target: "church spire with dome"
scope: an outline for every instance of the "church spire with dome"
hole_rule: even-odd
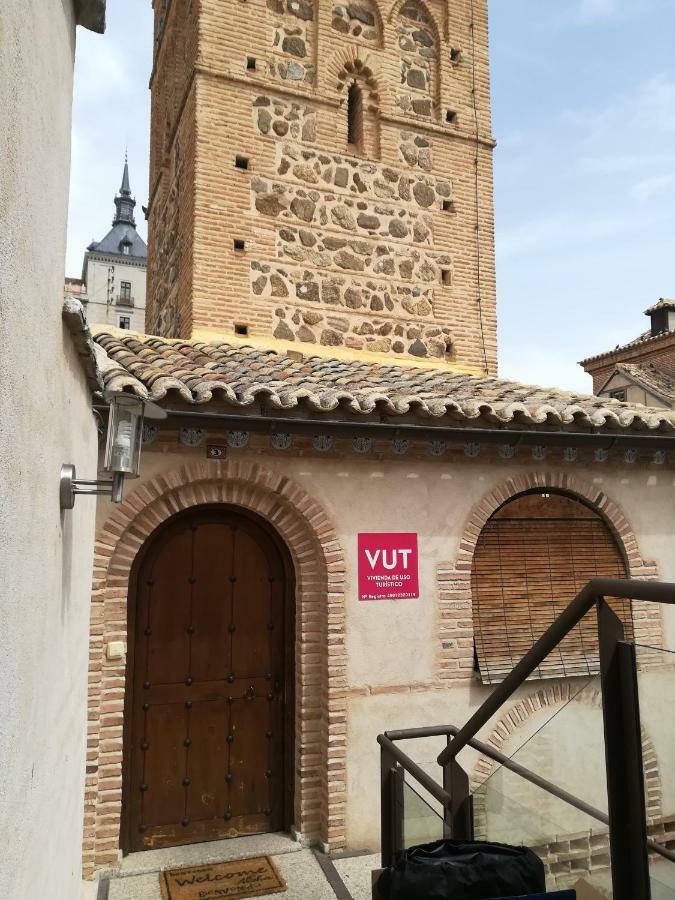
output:
[[[131,193],[129,171],[128,157],[125,151],[125,157],[122,180],[120,188],[114,199],[115,213],[112,223],[112,228],[101,242],[93,242],[87,249],[98,253],[117,254],[145,259],[147,258],[147,246],[136,230],[136,222],[134,216],[136,202]]]

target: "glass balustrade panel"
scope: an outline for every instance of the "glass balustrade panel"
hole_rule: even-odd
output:
[[[666,648],[636,644],[643,763],[645,782],[645,794],[648,836],[656,843],[675,853],[675,716],[672,711],[675,698],[675,652]],[[652,898],[675,897],[675,863],[654,853],[650,853],[650,872],[654,884]]]

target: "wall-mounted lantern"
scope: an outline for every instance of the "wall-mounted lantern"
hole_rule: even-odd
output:
[[[107,393],[106,398],[109,402],[109,411],[104,466],[105,471],[113,475],[110,480],[91,480],[77,479],[75,467],[71,464],[64,464],[61,469],[60,486],[60,504],[62,509],[73,509],[76,494],[95,495],[109,495],[113,503],[121,503],[125,476],[135,478],[139,476],[143,423],[144,418],[157,419],[166,418],[166,413],[158,406],[135,395],[124,393]]]

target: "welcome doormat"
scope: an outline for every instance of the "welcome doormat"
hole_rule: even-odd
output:
[[[222,900],[226,898],[238,899],[261,895],[285,892],[288,888],[269,856],[253,858],[193,867],[167,870],[159,874],[163,900]]]

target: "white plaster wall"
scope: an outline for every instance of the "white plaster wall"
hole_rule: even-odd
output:
[[[145,311],[147,270],[145,266],[126,264],[118,260],[110,261],[90,257],[87,268],[87,300],[85,312],[88,324],[103,324],[117,327],[120,315],[131,316],[131,330],[143,332],[145,324]],[[120,293],[120,285],[122,281],[131,282],[131,294],[134,299],[134,307],[119,306],[113,301]],[[108,283],[108,269],[113,268],[114,285],[111,292]],[[113,302],[107,303],[109,295],[112,296]]]
[[[452,689],[441,688],[433,681],[438,595],[436,576],[438,564],[455,561],[466,520],[483,497],[515,473],[551,472],[555,465],[511,463],[495,460],[392,458],[314,456],[303,458],[289,452],[272,456],[230,449],[231,459],[251,458],[297,482],[326,510],[340,537],[347,564],[346,603],[348,669],[347,812],[348,845],[354,849],[375,848],[379,841],[379,752],[376,735],[385,730],[446,723],[461,725],[492,690],[473,680],[470,686]],[[656,561],[661,580],[675,582],[675,471],[667,466],[576,464],[563,467],[581,480],[598,487],[619,505],[636,533],[643,559]],[[420,599],[362,602],[357,600],[356,537],[359,531],[417,531],[420,557]],[[670,774],[675,768],[675,726],[663,707],[674,697],[664,674],[650,673],[643,682],[643,716],[656,747],[664,783],[664,812],[675,812],[675,781]],[[206,457],[205,447],[188,452],[176,442],[169,445],[159,444],[143,449],[141,482]],[[594,796],[595,770],[580,763],[579,773],[568,779],[569,754],[558,752],[551,759],[550,778],[559,777],[583,797]],[[593,731],[584,745],[589,713],[580,707],[578,713],[568,712],[571,731],[582,741],[578,751],[599,755]],[[443,741],[429,741],[411,743],[410,754],[438,778],[435,760]],[[664,608],[664,646],[675,651],[675,607]],[[560,819],[560,830],[576,830],[577,819],[556,809],[548,814]],[[517,694],[518,698],[552,682],[530,681]],[[99,525],[111,513],[110,503],[103,498],[99,504]],[[477,754],[466,750],[461,759],[471,773]],[[526,732],[514,739],[516,748],[530,735]],[[486,726],[481,735],[487,737],[492,727]]]
[[[624,388],[627,390],[626,397],[627,402],[662,408],[670,409],[671,405],[663,400],[662,398],[648,392],[623,375],[617,373],[605,387],[599,396],[608,397],[612,391]]]
[[[59,467],[66,461],[76,464],[80,474],[92,476],[96,465],[96,438],[87,386],[70,337],[61,322],[69,171],[73,61],[75,32],[71,0],[2,0],[0,18],[0,107],[3,119],[0,140],[0,368],[0,676],[3,697],[0,730],[0,897],[22,900],[34,897],[68,900],[79,897],[86,718],[86,675],[94,503],[80,498],[73,512],[60,513],[58,494]]]

